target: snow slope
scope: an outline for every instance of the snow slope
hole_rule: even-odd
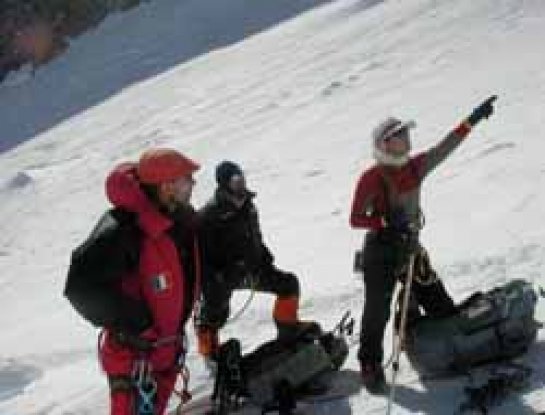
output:
[[[251,8],[244,0],[154,1],[111,19],[73,44],[65,57],[38,71],[34,78],[0,85],[0,124],[2,128],[0,163],[0,292],[2,336],[0,342],[0,414],[107,414],[107,388],[95,360],[95,331],[78,318],[61,295],[71,250],[82,241],[107,205],[102,191],[105,175],[118,161],[135,158],[150,145],[174,146],[202,162],[194,202],[199,207],[213,192],[213,168],[222,159],[235,159],[246,168],[250,185],[257,191],[263,230],[280,266],[299,274],[303,292],[303,316],[331,325],[347,308],[359,315],[363,301],[363,289],[351,272],[353,250],[361,244],[362,234],[347,227],[353,188],[361,170],[372,162],[369,135],[376,123],[389,114],[417,120],[413,143],[417,150],[432,145],[484,98],[493,93],[499,95],[496,114],[478,128],[450,159],[425,182],[423,195],[427,224],[422,236],[449,290],[459,299],[517,276],[545,286],[545,229],[543,225],[545,166],[542,156],[545,89],[545,56],[540,40],[545,38],[545,4],[542,0],[370,1],[362,0],[253,2]],[[462,384],[421,384],[403,359],[395,413],[451,413],[462,397]],[[275,333],[269,317],[272,299],[258,294],[242,319],[224,329],[225,338],[236,333],[248,349]],[[494,413],[533,413],[545,411],[545,365],[543,359],[545,336],[542,331],[538,342],[526,358],[537,367],[530,388]],[[317,409],[313,413],[384,413],[385,401],[362,391],[346,400]],[[193,347],[188,357],[195,386],[205,381]],[[254,22],[248,38],[240,22]],[[346,369],[358,369],[353,351]],[[239,294],[234,309],[245,300],[247,293]],[[543,306],[538,316],[545,321]]]

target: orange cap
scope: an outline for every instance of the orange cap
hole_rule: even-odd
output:
[[[177,151],[172,149],[160,148],[156,148],[145,151],[141,156],[137,166],[137,174],[140,181],[145,184],[157,184],[175,180],[183,176],[187,176],[192,174],[201,167],[195,162]]]

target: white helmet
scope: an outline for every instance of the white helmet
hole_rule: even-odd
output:
[[[373,155],[376,161],[380,164],[391,166],[400,167],[407,163],[411,146],[408,130],[415,127],[416,123],[411,120],[405,122],[393,117],[389,117],[380,123],[372,132],[373,144]],[[395,154],[381,150],[381,144],[403,130],[407,130],[407,134],[403,136],[407,144],[407,150],[402,154]]]

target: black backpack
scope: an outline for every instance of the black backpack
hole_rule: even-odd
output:
[[[102,216],[88,238],[73,251],[64,291],[65,295],[79,315],[96,327],[109,327],[127,333],[139,333],[150,325],[152,320],[150,311],[144,303],[132,299],[123,294],[119,289],[121,279],[129,272],[137,268],[139,263],[139,253],[142,234],[137,225],[135,214],[116,208],[108,211]]]
[[[413,366],[421,372],[434,373],[464,371],[475,365],[514,357],[526,351],[536,338],[537,330],[541,325],[534,320],[534,314],[537,301],[537,294],[530,283],[522,280],[515,280],[483,293],[478,291],[458,306],[457,312],[451,316],[444,318],[422,317],[411,326],[407,336],[406,352]]]

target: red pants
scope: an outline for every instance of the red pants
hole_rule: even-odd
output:
[[[103,369],[107,374],[109,378],[131,378],[135,362],[142,358],[139,354],[128,348],[118,344],[106,333],[99,349],[99,355],[101,364]],[[157,390],[154,414],[161,415],[165,412],[170,396],[174,389],[178,373],[177,367],[174,367],[158,372],[153,371],[152,376],[157,384]],[[111,406],[111,415],[134,415],[136,410],[137,396],[137,392],[135,388],[126,387],[116,388],[110,388]]]

